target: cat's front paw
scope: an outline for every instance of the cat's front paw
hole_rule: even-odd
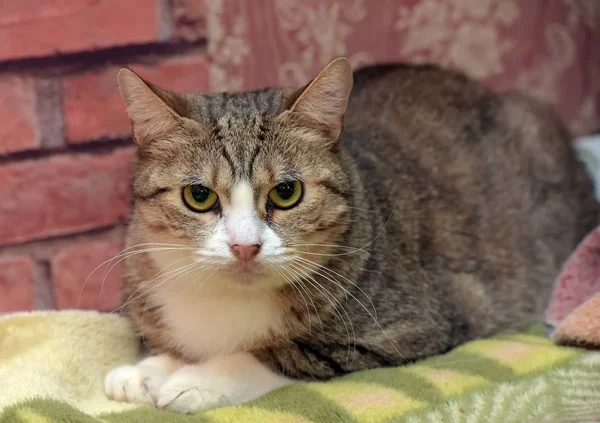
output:
[[[125,365],[117,367],[108,373],[105,378],[105,393],[111,399],[122,402],[155,405],[157,400],[159,391],[169,377],[177,368],[181,367],[182,363],[175,359],[167,355],[149,356],[136,365]]]
[[[183,367],[170,376],[166,383],[161,387],[156,404],[157,408],[164,408],[175,412],[187,414],[198,412],[233,404],[233,396],[234,388],[231,381],[225,378],[219,378],[209,374],[204,374],[198,367],[189,365]]]
[[[116,401],[123,402],[154,405],[160,388],[164,384],[168,377],[167,373],[155,368],[136,365],[123,365],[112,370],[105,376],[105,393],[111,399]]]

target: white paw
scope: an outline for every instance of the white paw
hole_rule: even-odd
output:
[[[114,369],[107,374],[105,378],[105,393],[111,399],[122,402],[155,405],[159,390],[163,385],[167,379],[169,374],[167,372],[157,368],[141,365],[124,365]]]
[[[156,407],[160,408],[164,408],[175,412],[187,414],[203,411],[232,404],[232,397],[233,387],[231,381],[204,374],[198,371],[196,366],[184,366],[173,374],[171,376],[161,388],[159,392]]]

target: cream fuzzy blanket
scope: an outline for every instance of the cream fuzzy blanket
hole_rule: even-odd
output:
[[[127,320],[114,315],[79,311],[22,313],[0,317],[0,423],[149,423],[180,422],[222,423],[233,422],[266,423],[318,423],[467,422],[515,423],[549,421],[581,421],[600,416],[600,353],[553,345],[543,334],[541,328],[525,333],[499,336],[466,344],[445,355],[431,358],[408,366],[360,372],[325,383],[302,383],[276,391],[259,400],[236,407],[228,407],[201,414],[184,416],[143,406],[138,407],[109,401],[103,391],[103,378],[107,371],[116,365],[136,362],[139,344]]]

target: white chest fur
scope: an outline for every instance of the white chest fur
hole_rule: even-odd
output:
[[[156,298],[163,306],[163,318],[169,327],[174,341],[190,355],[206,358],[226,354],[243,349],[257,339],[266,335],[271,330],[277,331],[281,326],[281,314],[272,298],[267,293],[248,290],[199,289],[196,293],[193,288],[189,289],[178,284],[156,292]],[[219,286],[219,281],[213,281],[214,286]],[[223,281],[224,285],[232,282]]]

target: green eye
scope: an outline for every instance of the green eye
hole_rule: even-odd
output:
[[[293,181],[291,182],[287,182],[281,183],[274,187],[269,193],[269,201],[273,207],[284,210],[289,209],[297,205],[302,198],[303,187],[300,181]]]
[[[183,190],[182,197],[187,207],[196,212],[206,212],[212,210],[216,205],[218,201],[218,195],[213,191],[202,185],[188,185]]]

